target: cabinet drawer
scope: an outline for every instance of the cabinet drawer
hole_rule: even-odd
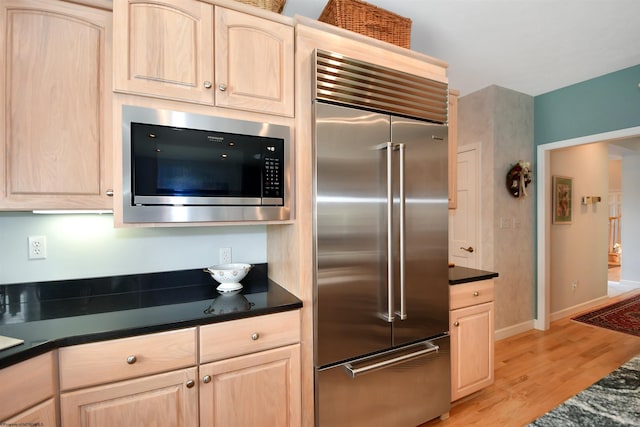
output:
[[[191,328],[180,330],[79,345],[59,349],[60,390],[66,390],[142,376],[189,366],[194,366],[196,362],[196,328]]]
[[[0,370],[0,417],[0,421],[5,421],[8,417],[16,414],[28,408],[53,396],[56,390],[54,359],[54,354],[50,352]]]
[[[200,327],[200,364],[235,356],[300,342],[300,315],[299,310],[285,312],[219,323]]]
[[[494,301],[494,284],[493,280],[484,280],[482,281],[470,282],[468,283],[450,286],[450,308],[451,310],[463,307]]]

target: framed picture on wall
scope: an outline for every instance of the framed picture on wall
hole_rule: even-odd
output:
[[[561,176],[552,176],[553,201],[552,206],[553,206],[552,223],[555,224],[572,224],[572,196],[573,178]]]

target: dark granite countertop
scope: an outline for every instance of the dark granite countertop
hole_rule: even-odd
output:
[[[268,278],[267,264],[256,264],[242,282],[244,288],[237,294],[223,296],[216,291],[217,282],[201,269],[46,282],[0,285],[0,335],[25,340],[22,344],[0,351],[0,369],[59,347],[170,330],[297,309],[302,307],[302,301]]]
[[[449,268],[449,284],[454,285],[477,281],[490,279],[493,278],[498,277],[498,273],[475,269],[466,267],[458,266],[453,267]]]

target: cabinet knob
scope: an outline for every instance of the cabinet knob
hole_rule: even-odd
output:
[[[189,388],[193,388],[195,385],[195,381],[193,380],[188,380],[186,383],[186,387]]]
[[[227,90],[227,86],[224,84],[220,84],[218,87],[219,91],[223,92]]]
[[[257,332],[252,334],[251,339],[255,341],[259,339],[260,337],[259,332],[258,334]]]
[[[479,296],[479,292],[478,291],[474,291],[473,294],[473,296],[477,296],[475,297]]]
[[[210,89],[212,87],[212,83],[209,81],[204,81],[204,86],[206,89]]]
[[[109,197],[113,197],[114,195],[114,191],[112,189],[108,189],[107,191],[106,189],[105,195]]]
[[[131,364],[129,365],[136,363],[137,359],[138,358],[134,355],[129,355],[126,360],[127,364]]]
[[[452,324],[456,327],[460,326],[459,325],[459,322],[457,321],[456,321]]]
[[[213,378],[209,375],[207,375],[202,378],[203,383],[210,383],[212,379]]]

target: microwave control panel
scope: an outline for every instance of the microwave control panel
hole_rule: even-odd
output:
[[[263,189],[263,197],[274,198],[279,198],[283,197],[282,188],[282,172],[281,159],[277,157],[270,157],[266,156],[264,160],[263,180],[264,184]]]

